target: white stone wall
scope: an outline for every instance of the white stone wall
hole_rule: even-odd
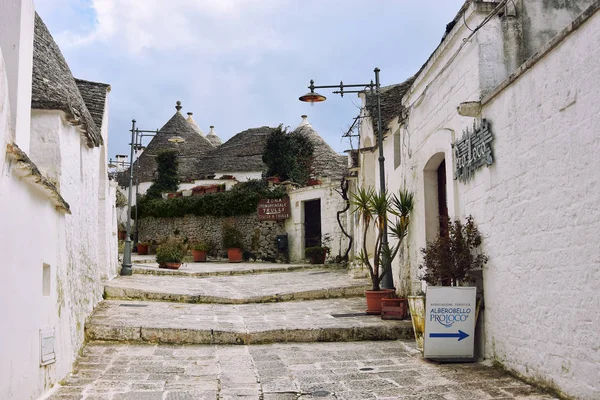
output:
[[[62,112],[31,112],[31,51],[28,57],[11,55],[12,69],[5,68],[3,54],[7,51],[6,38],[16,39],[20,49],[32,48],[33,28],[33,8],[28,12],[25,8],[30,2],[0,2],[0,24],[2,31],[0,47],[0,252],[5,266],[0,284],[0,320],[0,399],[35,399],[67,376],[82,344],[85,319],[101,298],[102,291],[101,276],[109,276],[116,265],[116,241],[111,239],[115,229],[115,219],[103,219],[103,214],[114,216],[114,192],[103,177],[106,160],[102,160],[104,148],[89,149],[82,138],[81,131],[67,123]],[[14,163],[6,157],[6,144],[15,142],[33,161],[39,163],[40,169],[56,182],[61,194],[70,205],[71,216],[57,211],[47,195],[37,185],[18,177]],[[40,365],[40,333],[41,329],[54,329],[56,362],[45,366]],[[17,77],[16,108],[11,108],[10,83]],[[4,24],[12,12],[12,19],[31,18],[30,22]],[[20,107],[22,99],[28,96],[27,107]],[[8,51],[16,49],[9,42]],[[14,29],[2,37],[10,26]],[[50,271],[45,280],[43,270]],[[110,253],[115,261],[106,258]],[[15,125],[13,121],[27,121]],[[106,200],[101,211],[101,200]]]
[[[486,309],[486,355],[498,360],[519,373],[556,387],[573,397],[583,399],[600,399],[600,347],[600,207],[600,63],[600,12],[592,18],[484,107],[482,115],[492,121],[495,134],[496,165],[477,174],[477,181],[464,188],[464,213],[473,213],[486,235],[485,245],[491,259],[484,273]]]
[[[285,225],[288,236],[289,256],[291,262],[305,262],[304,245],[304,207],[303,202],[310,200],[321,199],[321,228],[322,236],[328,234],[332,239],[330,245],[331,251],[327,259],[335,259],[336,256],[344,254],[347,247],[347,239],[342,233],[337,220],[337,210],[343,210],[345,206],[345,202],[336,190],[339,186],[339,182],[333,182],[320,185],[301,188],[293,191],[289,193],[291,210],[291,217],[287,219]],[[346,216],[342,214],[342,222],[346,224]]]
[[[484,357],[496,360],[517,373],[580,399],[597,399],[600,395],[600,348],[600,298],[598,294],[600,278],[600,156],[600,110],[598,98],[600,91],[600,14],[596,13],[591,19],[574,31],[510,85],[484,104],[481,116],[490,122],[494,136],[494,165],[477,171],[473,179],[465,183],[453,180],[453,157],[451,143],[473,124],[474,118],[459,116],[455,108],[462,102],[482,99],[507,72],[499,63],[504,62],[496,42],[504,40],[498,23],[488,24],[463,46],[462,38],[470,34],[460,22],[436,52],[402,102],[409,108],[409,119],[400,127],[393,121],[390,132],[401,129],[401,164],[395,169],[393,140],[385,140],[386,174],[389,191],[395,192],[405,185],[414,192],[416,205],[406,246],[405,259],[394,262],[394,279],[398,288],[401,265],[411,268],[412,290],[420,288],[416,268],[420,261],[419,249],[435,236],[437,227],[437,179],[435,172],[441,160],[446,159],[447,200],[450,217],[464,218],[471,213],[484,236],[483,250],[491,257],[483,272],[485,310],[482,314]],[[467,19],[470,26],[482,15],[471,7]]]

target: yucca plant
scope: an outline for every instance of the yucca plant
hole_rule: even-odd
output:
[[[414,195],[406,189],[401,189],[398,194],[378,193],[372,188],[359,188],[351,197],[352,212],[357,214],[363,223],[363,233],[362,248],[358,257],[361,262],[369,268],[369,272],[372,283],[372,290],[379,291],[381,282],[386,273],[390,273],[391,263],[398,253],[404,238],[407,236],[410,222],[410,214],[414,207]],[[397,239],[396,244],[390,247],[383,244],[384,230],[384,224],[387,220],[390,237]],[[375,242],[373,250],[369,252],[367,246],[367,239],[371,227],[375,227]]]

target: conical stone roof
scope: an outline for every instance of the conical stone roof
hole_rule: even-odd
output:
[[[206,137],[211,143],[214,147],[219,147],[222,143],[221,139],[218,137],[214,131],[214,126],[210,126],[210,131],[207,135]]]
[[[206,154],[202,158],[197,160],[196,170],[205,175],[210,175],[220,172],[247,172],[262,171],[266,170],[266,166],[262,160],[265,144],[268,137],[276,128],[265,126],[257,128],[252,128],[239,133],[217,148]]]
[[[193,114],[192,112],[188,112],[187,114],[188,116],[187,121],[194,130],[200,135],[204,137],[205,136],[204,133],[193,118]]]
[[[198,179],[199,177],[195,167],[196,162],[199,157],[214,149],[211,143],[204,137],[199,135],[192,127],[180,111],[181,107],[178,101],[177,111],[173,116],[159,131],[148,144],[146,148],[139,158],[135,163],[134,170],[134,175],[138,170],[139,163],[139,182],[148,182],[153,180],[156,172],[156,155],[161,151],[172,149],[177,151],[179,164],[178,170],[180,180],[183,181]],[[169,141],[175,134],[183,138],[185,142],[177,144]]]
[[[85,104],[79,89],[71,72],[61,52],[41,18],[36,12],[35,17],[32,83],[32,109],[59,110],[65,113],[69,122],[81,128],[90,148],[100,146],[103,142],[100,129],[97,125]]]
[[[307,119],[307,115],[302,115],[302,121],[295,131],[305,135],[309,138],[314,147],[314,152],[313,169],[316,176],[328,177],[334,180],[341,180],[347,171],[347,156],[336,153],[314,129]]]

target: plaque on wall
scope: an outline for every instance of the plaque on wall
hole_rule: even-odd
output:
[[[290,202],[289,197],[285,197],[280,199],[260,199],[257,207],[258,213],[258,220],[282,220],[286,219],[290,217]]]
[[[487,119],[475,120],[472,128],[464,129],[462,138],[452,143],[455,163],[455,171],[454,178],[462,182],[466,182],[473,177],[475,171],[485,165],[488,166],[493,164],[493,156],[492,145],[493,137],[490,125]]]

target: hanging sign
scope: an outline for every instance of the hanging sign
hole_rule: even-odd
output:
[[[490,125],[486,119],[474,121],[472,129],[468,128],[464,130],[462,138],[452,144],[454,154],[455,166],[455,178],[462,182],[468,181],[474,175],[474,171],[485,165],[490,166],[493,162],[493,154],[491,145],[493,138]]]
[[[426,313],[424,347],[424,357],[436,359],[474,359],[474,335],[476,319],[476,287],[456,287],[434,286],[427,288],[426,299]]]
[[[280,199],[260,199],[257,207],[259,220],[282,220],[286,219],[290,217],[290,202],[289,197],[285,197]]]

